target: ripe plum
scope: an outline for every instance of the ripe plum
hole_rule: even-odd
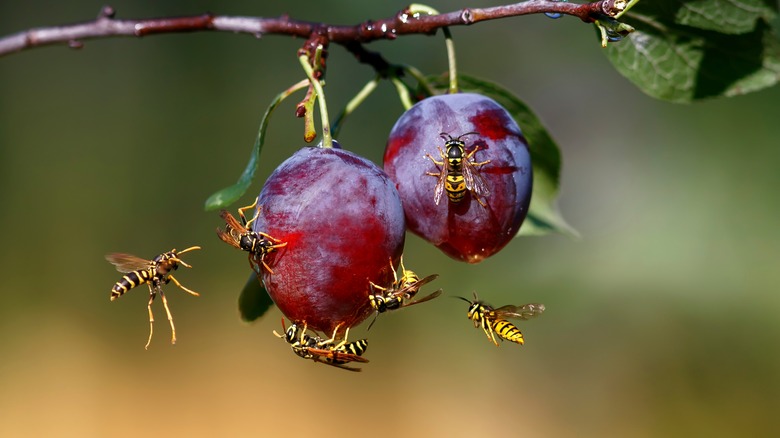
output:
[[[371,162],[343,149],[314,148],[306,147],[295,153],[278,167],[267,180],[259,196],[260,213],[253,225],[254,231],[262,231],[288,244],[265,256],[265,260],[273,269],[273,274],[262,268],[257,270],[270,296],[285,316],[297,324],[307,324],[308,328],[322,332],[329,337],[340,323],[340,331],[358,324],[374,312],[369,300],[369,283],[386,284],[392,281],[391,259],[396,266],[403,250],[405,231],[404,215],[397,189],[384,172]]]
[[[390,133],[384,156],[384,168],[390,178],[395,182],[403,203],[407,226],[413,232],[436,246],[452,258],[470,263],[477,263],[499,251],[515,236],[528,212],[532,186],[532,170],[527,143],[519,127],[506,110],[492,99],[477,94],[459,93],[430,97],[419,102],[401,116]],[[459,203],[449,200],[445,192],[438,204],[433,200],[438,177],[429,175],[444,173],[447,160],[441,156],[449,138],[459,139],[465,144],[464,159],[475,163],[489,161],[485,165],[473,166],[473,171],[484,180],[489,194],[477,197],[470,189]],[[445,165],[437,167],[427,155]],[[471,159],[466,157],[477,148]]]

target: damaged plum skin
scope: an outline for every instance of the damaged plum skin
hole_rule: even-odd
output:
[[[420,101],[401,116],[390,133],[384,156],[384,170],[394,182],[401,196],[408,229],[433,244],[453,259],[471,263],[477,263],[501,250],[517,233],[528,212],[532,188],[532,168],[527,143],[518,126],[509,113],[494,100],[477,94],[459,93],[431,97]],[[426,154],[430,154],[436,161],[443,161],[440,152],[445,144],[442,132],[454,138],[461,136],[467,154],[479,146],[471,160],[477,162],[491,160],[486,164],[475,168],[487,184],[490,194],[480,199],[487,205],[481,205],[470,191],[460,203],[451,203],[444,192],[438,206],[434,201],[434,192],[438,177],[425,174],[440,172]]]
[[[390,259],[396,266],[403,251],[405,232],[404,214],[399,196],[392,181],[374,164],[345,150],[314,147],[306,147],[295,153],[278,167],[267,180],[259,196],[260,213],[252,226],[255,231],[262,231],[288,244],[265,256],[265,262],[273,269],[273,274],[259,264],[257,270],[269,294],[282,313],[294,323],[303,324],[328,336],[340,325],[339,332],[359,324],[374,312],[369,300],[369,282],[388,284],[393,280]]]

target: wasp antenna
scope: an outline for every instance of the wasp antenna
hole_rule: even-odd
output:
[[[459,140],[463,137],[474,134],[479,134],[478,132],[472,131],[470,132],[464,133],[457,137],[457,140]]]
[[[181,251],[178,251],[178,254],[182,254],[191,251],[195,250],[199,250],[202,248],[199,246],[193,246]]]
[[[449,141],[453,140],[453,137],[447,133],[445,132],[441,132],[440,135],[441,138],[447,141]]]
[[[452,298],[457,298],[467,302],[471,304],[473,304],[473,302],[472,301],[460,296],[452,296]]]
[[[377,318],[378,314],[378,312],[375,312],[374,317],[372,321],[369,325],[367,329],[367,331],[370,331],[371,328],[375,322]]]

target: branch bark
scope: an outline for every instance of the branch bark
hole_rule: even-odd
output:
[[[433,34],[437,29],[448,26],[468,25],[483,21],[539,13],[557,13],[575,16],[588,23],[605,16],[613,17],[625,8],[626,0],[604,0],[583,4],[567,3],[555,1],[532,0],[524,2],[487,8],[467,8],[438,15],[427,15],[415,14],[406,9],[389,18],[377,20],[371,20],[352,26],[341,26],[289,19],[286,15],[276,18],[206,15],[144,19],[114,19],[115,13],[111,7],[104,7],[95,20],[77,24],[31,29],[0,38],[0,56],[6,55],[37,47],[60,44],[66,44],[74,48],[82,48],[83,40],[121,36],[140,37],[156,34],[209,31],[218,31],[248,34],[257,37],[268,35],[283,35],[307,38],[315,33],[325,36],[330,42],[343,45],[357,42],[366,43],[382,39],[394,39],[400,35],[415,34]]]

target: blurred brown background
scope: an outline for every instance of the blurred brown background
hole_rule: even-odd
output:
[[[295,56],[302,39],[203,33],[88,41],[80,52],[56,46],[0,58],[0,225],[4,231],[0,254],[0,436],[354,436],[533,436],[537,437],[768,436],[777,432],[780,403],[780,280],[778,87],[753,95],[686,106],[668,104],[647,98],[610,68],[591,28],[570,17],[554,21],[539,15],[453,28],[461,71],[501,82],[533,107],[564,150],[561,210],[583,236],[579,241],[560,236],[518,239],[496,256],[475,267],[454,262],[412,235],[407,239],[406,264],[422,275],[441,273],[438,285],[449,295],[470,295],[473,289],[494,305],[542,301],[548,312],[522,325],[527,344],[492,347],[465,317],[465,303],[446,297],[381,318],[370,333],[369,363],[359,375],[300,360],[271,331],[280,327],[276,308],[252,326],[238,321],[236,300],[249,272],[245,257],[215,238],[218,215],[201,209],[207,195],[235,181],[245,165],[263,111],[275,94],[303,77]],[[195,267],[176,276],[184,285],[203,293],[199,299],[167,287],[180,341],[172,348],[162,306],[156,302],[156,335],[148,352],[143,349],[148,330],[145,287],[109,303],[109,289],[120,276],[102,257],[118,250],[149,258],[162,251],[198,244],[205,248],[185,258]],[[395,14],[405,3],[368,5],[363,2],[188,2],[184,4],[114,1],[120,18],[199,14],[279,16],[347,24]],[[385,83],[347,123],[340,138],[342,145],[379,163],[388,131],[402,110],[391,86]],[[83,0],[54,5],[41,1],[0,3],[0,34],[93,18],[102,3]],[[258,179],[240,205],[248,204],[272,169],[302,145],[302,124],[292,116],[294,98],[273,116]],[[370,45],[393,61],[409,63],[431,73],[446,70],[444,43],[439,37],[412,36]],[[339,47],[332,47],[328,75],[328,103],[334,115],[373,74]],[[443,11],[490,3],[433,1],[430,5]]]

